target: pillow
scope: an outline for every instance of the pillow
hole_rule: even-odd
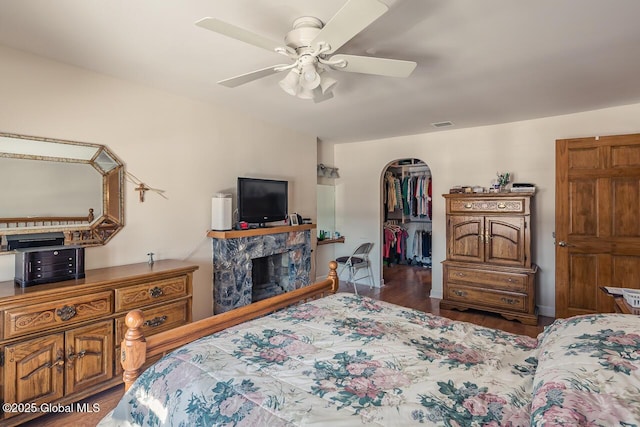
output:
[[[539,335],[539,355],[538,366],[535,374],[531,418],[531,425],[640,426],[640,316],[617,314],[593,314],[558,320]]]

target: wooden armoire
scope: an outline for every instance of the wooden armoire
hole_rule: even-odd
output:
[[[446,204],[446,259],[443,263],[443,298],[440,304],[441,309],[476,309],[498,313],[509,320],[518,320],[526,324],[537,324],[535,297],[537,267],[531,260],[531,204],[533,195],[526,193],[481,193],[477,194],[445,194]]]

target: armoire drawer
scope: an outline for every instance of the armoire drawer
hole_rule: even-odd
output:
[[[4,338],[8,339],[30,333],[43,331],[53,328],[94,318],[100,318],[112,313],[112,291],[104,291],[93,294],[49,302],[8,309],[4,312]]]
[[[446,295],[449,300],[463,302],[475,305],[483,305],[492,308],[523,312],[527,311],[527,296],[524,295],[490,291],[477,288],[473,288],[449,284],[446,288]]]
[[[121,288],[115,290],[115,312],[125,311],[169,300],[173,300],[188,294],[188,289],[186,276],[179,277]]]
[[[447,281],[461,283],[472,285],[479,285],[484,288],[488,288],[513,292],[526,292],[528,288],[528,278],[525,274],[469,269],[453,267],[447,267]]]
[[[148,309],[142,310],[145,321],[141,329],[145,337],[189,323],[189,300],[182,300],[174,303],[170,303]],[[116,318],[116,344],[119,345],[124,338],[126,331],[125,319],[126,314]]]
[[[501,198],[490,199],[492,198],[480,198],[476,199],[472,198],[456,199],[450,200],[449,209],[449,213],[487,213],[491,214],[498,213],[523,214],[527,212],[527,205],[524,198],[512,197],[507,199]]]

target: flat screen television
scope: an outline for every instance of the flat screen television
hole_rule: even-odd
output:
[[[288,208],[288,181],[251,178],[239,177],[237,183],[238,211],[238,220],[253,223],[263,224],[269,222],[281,221],[287,218]]]

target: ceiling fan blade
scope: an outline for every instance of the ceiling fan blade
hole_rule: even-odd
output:
[[[330,48],[327,53],[334,52],[356,35],[388,11],[388,7],[377,0],[349,0],[330,20],[320,31],[311,43],[314,47],[321,42],[329,44]]]
[[[375,57],[368,57],[362,56],[337,54],[330,57],[332,62],[343,60],[347,63],[344,67],[333,66],[336,70],[359,73],[380,75],[394,77],[408,77],[416,67],[417,63],[412,61],[399,60]]]
[[[249,31],[225,22],[219,20],[215,18],[206,17],[196,22],[195,25],[244,42],[270,51],[274,51],[276,47],[282,46],[283,43],[275,42],[267,38]]]
[[[257,70],[247,73],[223,80],[217,82],[217,83],[227,87],[233,88],[252,81],[280,72],[275,69],[287,65],[275,65],[263,69]]]

